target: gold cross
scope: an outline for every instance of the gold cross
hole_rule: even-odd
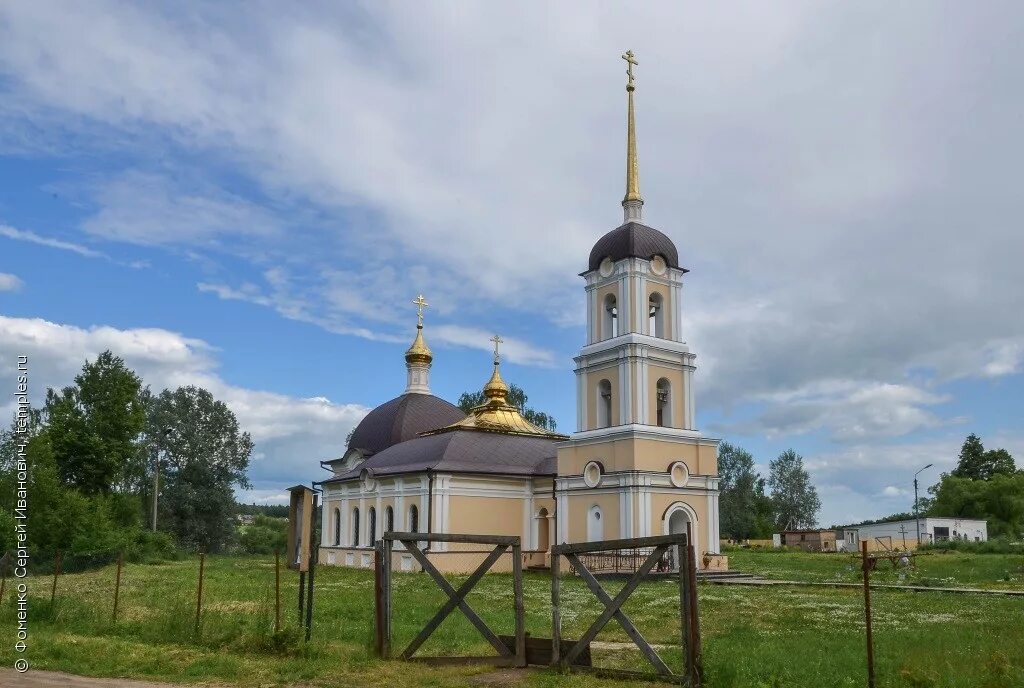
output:
[[[635,60],[633,52],[629,49],[621,58],[627,61],[628,65],[627,69],[628,81],[627,88],[631,91],[634,87],[634,81],[633,66],[638,65],[638,61]]]
[[[495,334],[489,341],[494,342],[494,350],[495,364],[500,360],[499,349],[499,344],[503,343],[504,341],[499,335]]]
[[[417,306],[418,322],[418,327],[422,327],[423,323],[423,309],[429,305],[425,300],[421,293],[413,302]]]

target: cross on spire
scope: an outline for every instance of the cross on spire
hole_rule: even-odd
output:
[[[494,342],[494,361],[496,365],[500,362],[499,345],[505,341],[498,335],[496,333],[489,341]]]
[[[639,65],[637,60],[636,60],[632,51],[627,49],[627,52],[620,57],[628,63],[627,71],[628,81],[627,86],[627,90],[630,91],[634,90],[634,81],[633,66]]]
[[[424,297],[421,293],[416,299],[412,301],[417,307],[418,323],[418,327],[422,328],[423,324],[423,310],[429,305],[424,298]]]

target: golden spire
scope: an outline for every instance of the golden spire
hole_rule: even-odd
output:
[[[423,327],[423,309],[428,305],[421,293],[413,302],[417,307],[417,332],[414,341],[405,354],[406,361],[409,363],[422,363],[429,364],[432,360],[432,353],[425,343],[422,333]]]
[[[507,398],[509,389],[500,374],[500,360],[499,345],[504,341],[499,335],[495,334],[489,341],[494,342],[494,369],[491,377],[485,385],[483,389],[484,395],[489,399],[496,399],[504,403]]]
[[[627,137],[626,186],[626,193],[622,203],[624,208],[624,221],[640,220],[643,201],[639,189],[639,180],[633,95],[635,90],[633,69],[638,63],[634,56],[633,52],[630,50],[621,56],[627,63],[627,72],[628,80],[626,88],[628,96]]]

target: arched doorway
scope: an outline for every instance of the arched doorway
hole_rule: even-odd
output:
[[[666,534],[672,534],[689,533],[695,552],[698,557],[700,553],[698,543],[699,539],[696,513],[687,504],[677,501],[666,510],[663,527]],[[673,547],[670,551],[670,562],[672,570],[677,571],[681,560],[681,553]]]
[[[541,508],[538,513],[535,519],[536,525],[536,535],[537,551],[546,552],[550,549],[549,526],[549,516],[546,508]]]

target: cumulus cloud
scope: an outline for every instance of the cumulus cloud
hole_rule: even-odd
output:
[[[583,316],[577,274],[596,238],[618,223],[622,183],[623,77],[617,54],[632,44],[639,54],[637,105],[646,218],[674,238],[688,268],[684,331],[698,358],[701,405],[721,409],[746,402],[771,405],[754,424],[760,433],[799,433],[822,429],[847,442],[936,428],[944,398],[933,385],[956,378],[997,378],[1021,373],[1024,320],[1010,316],[1024,299],[1024,233],[1014,224],[1022,209],[1016,181],[1024,140],[1016,134],[1024,95],[1017,85],[1023,49],[1005,16],[1019,7],[946,7],[933,12],[893,4],[753,6],[738,14],[714,5],[558,6],[372,5],[355,10],[322,4],[283,14],[273,5],[248,8],[243,20],[213,7],[174,12],[114,3],[57,9],[40,3],[9,3],[0,10],[0,68],[6,78],[2,117],[18,123],[39,112],[58,131],[88,130],[93,142],[145,140],[194,176],[190,183],[154,163],[142,174],[121,174],[96,189],[97,212],[84,227],[96,236],[127,241],[217,243],[279,273],[254,287],[209,281],[210,293],[257,303],[341,333],[377,337],[395,322],[396,284],[412,283],[458,316],[445,341],[470,346],[483,328],[465,323],[499,310],[508,321],[526,315],[578,326]],[[523,342],[508,349],[511,360],[558,366],[560,357]],[[221,169],[258,190],[258,204],[203,177]],[[316,209],[298,223],[289,218],[296,208]]]
[[[251,433],[256,445],[249,476],[256,487],[316,477],[316,461],[336,457],[342,453],[347,434],[369,409],[356,404],[337,403],[322,397],[300,398],[233,385],[217,375],[217,351],[201,340],[158,328],[119,329],[107,326],[80,327],[43,320],[0,316],[0,386],[13,389],[17,355],[28,355],[31,396],[33,404],[41,404],[47,387],[59,387],[70,383],[85,361],[94,359],[103,350],[110,349],[119,355],[155,390],[192,384],[204,387],[229,406],[238,418],[243,429]],[[14,411],[13,404],[0,405],[0,413],[8,416]]]

